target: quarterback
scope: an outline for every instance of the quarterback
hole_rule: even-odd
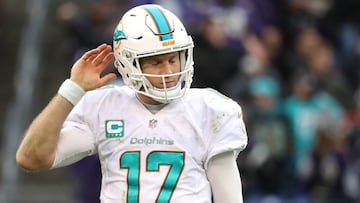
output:
[[[132,8],[124,14],[114,31],[113,46],[103,44],[85,53],[72,67],[70,77],[63,82],[55,96],[39,115],[31,123],[17,151],[16,158],[18,165],[29,171],[38,171],[66,166],[80,160],[84,157],[98,153],[102,168],[102,182],[100,198],[102,203],[183,203],[187,202],[206,203],[243,203],[241,179],[236,162],[237,155],[247,146],[247,136],[240,106],[232,100],[211,89],[201,88],[190,88],[193,74],[193,42],[180,20],[170,11],[158,5],[148,4]],[[126,86],[105,85],[117,76],[112,73],[100,77],[103,70],[113,60]]]

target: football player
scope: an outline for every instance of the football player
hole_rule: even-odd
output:
[[[100,198],[102,203],[117,203],[121,202],[134,203],[182,203],[186,202],[207,203],[239,203],[243,202],[241,180],[236,161],[238,154],[247,146],[247,136],[240,106],[232,100],[211,89],[200,89],[190,88],[193,74],[193,42],[180,20],[170,11],[158,5],[148,4],[135,7],[126,12],[115,29],[113,42],[113,46],[104,44],[85,53],[72,67],[70,77],[63,82],[56,95],[30,125],[19,147],[16,157],[17,163],[23,168],[30,171],[37,171],[62,167],[73,163],[87,156],[98,153],[102,167],[102,184]],[[101,77],[99,76],[114,57],[115,66],[122,76],[125,86],[103,86],[116,77],[113,72]]]

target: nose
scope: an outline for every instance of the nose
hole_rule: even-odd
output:
[[[173,73],[173,69],[170,63],[166,61],[165,63],[164,61],[161,65],[161,69],[160,67],[161,71],[162,76],[163,75],[167,74],[171,74]]]

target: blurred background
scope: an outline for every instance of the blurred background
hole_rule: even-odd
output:
[[[243,184],[245,203],[351,203],[360,202],[360,138],[360,1],[356,0],[206,0],[159,1],[73,0],[0,0],[0,70],[1,74],[0,109],[0,203],[97,203],[100,187],[101,175],[97,157],[89,157],[72,166],[40,173],[28,173],[19,169],[15,163],[15,153],[24,132],[31,121],[53,97],[62,81],[68,77],[72,63],[85,51],[105,42],[111,44],[113,30],[123,13],[131,7],[144,3],[158,3],[171,10],[181,18],[195,42],[194,58],[195,62],[195,73],[193,87],[211,87],[234,99],[242,106],[249,137],[249,146],[239,155],[238,162]],[[116,71],[111,64],[106,71]]]

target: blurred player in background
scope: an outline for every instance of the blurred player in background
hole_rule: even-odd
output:
[[[116,28],[114,34],[113,48],[105,43],[87,52],[73,65],[70,77],[60,87],[58,93],[30,125],[18,150],[16,158],[19,165],[28,171],[38,171],[66,166],[76,162],[87,156],[98,153],[102,168],[102,185],[100,199],[102,203],[119,202],[135,203],[140,202],[155,202],[238,203],[243,202],[241,181],[236,162],[237,155],[247,146],[247,137],[241,109],[237,103],[213,90],[190,88],[193,74],[193,42],[180,20],[172,12],[154,3],[135,7],[126,12]],[[101,77],[103,71],[114,57],[117,70],[122,76],[125,86],[104,86],[117,76],[113,73],[109,73]]]

